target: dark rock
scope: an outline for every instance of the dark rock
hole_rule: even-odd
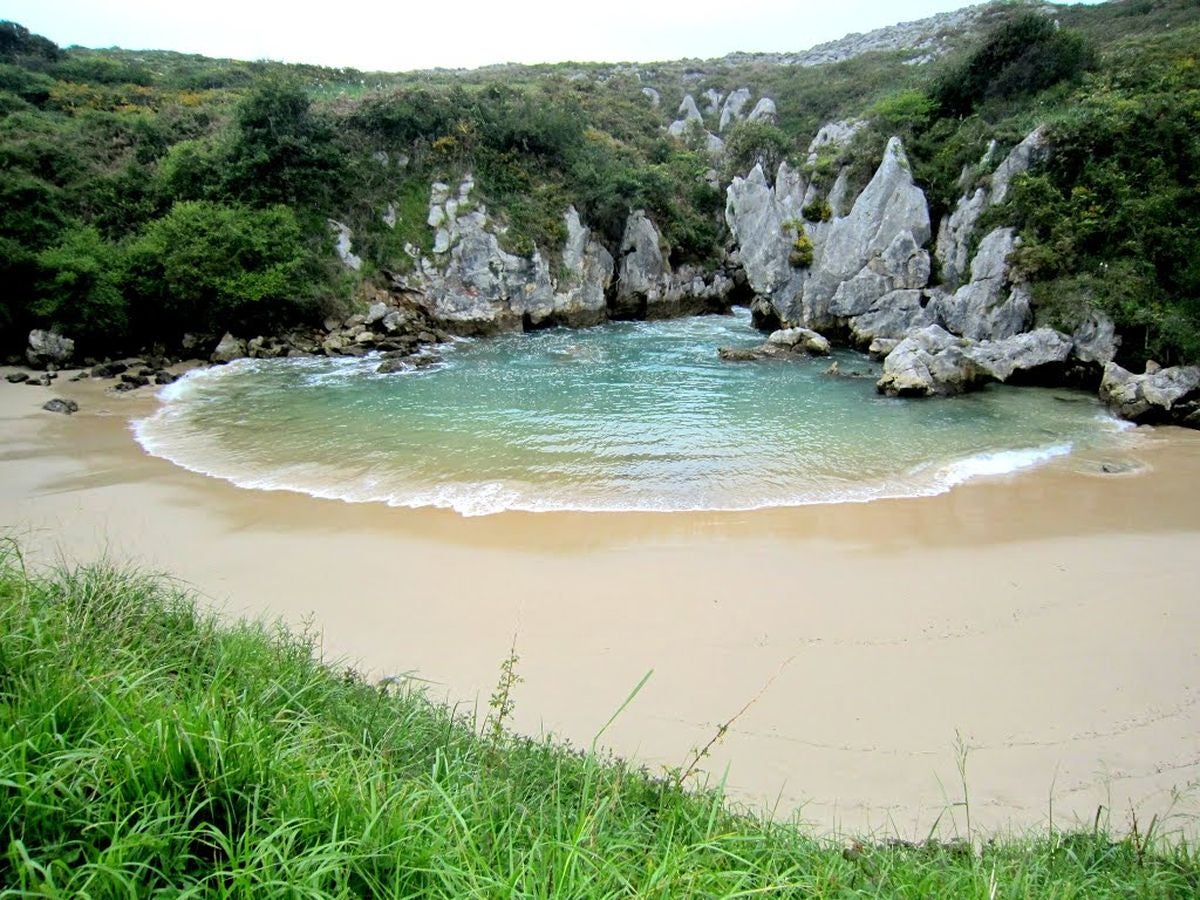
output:
[[[127,371],[128,366],[121,362],[108,362],[93,367],[91,371],[91,376],[97,378],[113,378]]]
[[[149,378],[140,374],[136,375],[126,372],[121,375],[121,382],[130,385],[134,388],[145,386],[150,383]]]
[[[123,381],[116,384],[113,388],[114,391],[119,392],[127,392],[136,389],[137,385]]]
[[[149,378],[154,376],[156,373],[155,367],[145,366],[139,369],[138,375]]]
[[[7,375],[6,380],[10,383],[16,384],[28,381],[29,377],[27,373],[21,372],[15,372]]]
[[[156,385],[166,385],[174,383],[177,379],[177,376],[167,371],[159,371],[154,374],[154,380]]]
[[[51,383],[51,379],[46,375],[44,374],[37,377],[30,377],[23,383],[29,386],[49,386]]]
[[[75,401],[58,398],[54,398],[43,404],[42,409],[47,411],[61,413],[69,415],[79,410],[79,406]]]

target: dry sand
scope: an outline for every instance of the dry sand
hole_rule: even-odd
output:
[[[812,822],[818,830],[922,837],[941,813],[945,833],[965,825],[956,743],[962,741],[973,824],[994,831],[1091,822],[1100,806],[1115,829],[1169,815],[1168,828],[1200,833],[1200,433],[1140,429],[1127,456],[1142,464],[1133,474],[1101,474],[1098,458],[1061,460],[1031,473],[973,483],[933,498],[723,514],[505,514],[469,520],[438,510],[402,510],[243,490],[145,455],[130,437],[128,419],[154,408],[150,390],[111,395],[98,382],[60,383],[51,388],[0,385],[0,520],[35,558],[92,559],[102,554],[175,574],[228,614],[312,621],[327,653],[379,674],[407,672],[429,681],[431,694],[486,711],[486,700],[515,634],[519,665],[515,726],[588,744],[643,676],[654,670],[645,687],[600,742],[653,768],[685,765],[730,717],[738,716],[702,765],[741,802]],[[39,411],[49,396],[75,397],[83,410],[71,417]]]

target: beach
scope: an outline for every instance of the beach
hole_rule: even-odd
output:
[[[644,686],[597,742],[654,770],[684,767],[729,723],[697,764],[742,804],[811,823],[816,831],[923,838],[936,821],[944,834],[967,829],[964,785],[972,827],[992,832],[1091,824],[1098,813],[1120,831],[1158,816],[1161,828],[1195,834],[1200,805],[1200,591],[1200,434],[1177,429],[1137,429],[1119,459],[1066,457],[1029,472],[974,481],[934,497],[729,513],[507,513],[467,519],[445,510],[409,510],[242,489],[145,454],[132,438],[130,421],[155,409],[152,389],[112,395],[104,381],[64,382],[48,388],[0,384],[0,524],[35,564],[107,558],[173,574],[224,615],[279,619],[314,630],[327,659],[371,673],[419,677],[433,696],[483,714],[510,647],[517,653],[514,728],[589,746],[647,673]],[[77,400],[81,410],[71,417],[39,409],[53,395]]]

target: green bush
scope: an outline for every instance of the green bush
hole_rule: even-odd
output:
[[[804,219],[813,223],[830,221],[833,215],[833,211],[829,202],[825,199],[816,199],[802,208],[801,213]]]
[[[58,244],[41,252],[37,257],[38,274],[32,310],[42,324],[69,335],[77,341],[81,350],[119,340],[128,327],[127,304],[122,291],[124,260],[120,248],[104,240],[95,228],[81,227],[67,231]]]
[[[167,215],[150,223],[129,249],[129,287],[139,302],[139,326],[158,336],[174,337],[186,330],[217,332],[223,330],[257,331],[294,318],[313,289],[304,277],[310,265],[310,255],[294,213],[284,205],[261,209],[201,201],[177,202]]]
[[[984,44],[962,63],[946,71],[934,86],[933,99],[941,116],[968,116],[979,104],[994,100],[1013,100],[1039,91],[1076,76],[1094,64],[1095,56],[1078,32],[1059,28],[1050,17],[1040,12],[1030,12],[1018,16],[996,29]]]

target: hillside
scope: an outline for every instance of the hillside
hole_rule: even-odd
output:
[[[980,220],[979,229],[1011,224],[1020,235],[1013,273],[1029,286],[1037,321],[1069,330],[1095,310],[1112,319],[1123,338],[1118,359],[1132,366],[1151,356],[1166,364],[1200,359],[1200,282],[1196,176],[1200,6],[1187,0],[1122,0],[1090,7],[1001,2],[846,39],[802,53],[652,64],[522,66],[393,74],[211,59],[162,51],[62,49],[8,22],[0,40],[0,238],[6,289],[0,310],[0,339],[7,353],[20,352],[31,327],[52,328],[74,337],[82,357],[156,346],[175,349],[184,335],[268,334],[362,309],[381,292],[434,295],[456,279],[431,220],[477,211],[479,221],[446,237],[478,248],[505,284],[540,283],[578,314],[498,313],[498,327],[574,324],[648,313],[644,296],[621,296],[620,261],[631,253],[631,212],[645,211],[645,240],[660,243],[675,312],[701,311],[762,294],[741,272],[726,210],[728,186],[759,164],[771,184],[785,161],[807,184],[815,222],[833,213],[831,190],[853,199],[871,177],[891,136],[901,137],[915,182],[928,200],[932,240],[974,178],[1041,125],[1053,150]],[[612,269],[607,280],[584,275],[608,255]],[[928,284],[949,286],[935,262]]]

